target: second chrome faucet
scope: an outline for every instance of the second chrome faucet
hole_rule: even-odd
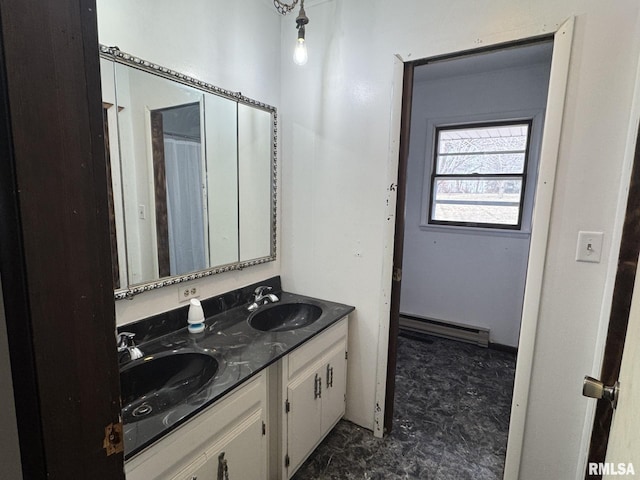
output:
[[[271,291],[273,287],[267,286],[260,286],[255,289],[254,293],[254,297],[252,303],[247,307],[249,311],[253,311],[257,310],[260,306],[265,304],[278,302],[279,298],[274,294],[264,293]]]

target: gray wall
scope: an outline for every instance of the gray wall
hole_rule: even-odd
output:
[[[13,480],[17,480],[22,479],[21,463],[16,420],[11,373],[11,369],[8,350],[8,341],[6,327],[6,322],[1,292],[2,292],[2,286],[0,282],[0,405],[0,447],[0,462],[1,468],[0,477]]]
[[[490,71],[478,72],[479,64],[471,65],[472,71],[464,73],[448,67],[426,65],[417,69],[412,108],[411,139],[408,169],[401,312],[429,318],[489,328],[492,342],[517,347],[529,247],[531,215],[534,190],[532,180],[535,176],[548,85],[550,57],[544,63],[506,68],[499,64]],[[472,229],[461,227],[425,226],[425,195],[428,199],[428,187],[433,148],[433,130],[435,125],[517,118],[533,117],[532,142],[522,230],[518,232],[490,229]],[[442,74],[451,71],[453,76]],[[429,75],[428,68],[435,70]]]

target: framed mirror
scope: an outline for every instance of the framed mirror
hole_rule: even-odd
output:
[[[277,113],[274,107],[129,55],[116,48],[101,46],[101,68],[107,154],[110,166],[110,197],[113,269],[116,299],[130,298],[138,293],[226,271],[243,268],[275,260],[276,250],[276,187]]]

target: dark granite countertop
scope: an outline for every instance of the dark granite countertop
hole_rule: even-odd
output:
[[[131,458],[215,402],[253,376],[330,326],[355,309],[351,306],[285,292],[279,292],[274,288],[281,300],[274,305],[288,303],[308,303],[322,307],[322,316],[311,325],[294,330],[277,332],[264,332],[253,329],[248,323],[249,312],[246,303],[223,311],[207,318],[204,333],[190,334],[186,328],[186,309],[180,309],[183,315],[184,328],[151,339],[138,345],[144,355],[143,360],[153,356],[165,355],[169,352],[197,352],[209,354],[218,360],[219,368],[212,380],[200,391],[165,410],[160,414],[143,416],[138,419],[123,413],[124,431],[125,459]],[[207,302],[202,303],[207,316]],[[270,306],[264,306],[259,309],[266,309]]]

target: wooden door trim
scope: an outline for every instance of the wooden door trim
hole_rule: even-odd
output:
[[[154,177],[154,191],[156,226],[156,234],[159,277],[163,278],[171,275],[170,266],[170,256],[166,180],[166,167],[165,158],[163,117],[162,110],[150,110],[153,167]]]
[[[10,233],[3,230],[0,261],[7,324],[24,476],[30,479],[89,478],[99,480],[124,479],[122,453],[107,456],[103,446],[106,427],[120,418],[119,376],[115,342],[115,314],[109,234],[106,168],[104,146],[96,10],[95,0],[61,0],[52,4],[31,0],[0,0],[3,64],[6,82],[2,137],[4,150],[12,154],[2,160],[3,171],[13,169],[12,177],[1,181],[4,208],[11,211]],[[18,278],[8,278],[9,272],[18,272]],[[26,365],[14,361],[24,357]]]
[[[536,191],[536,206],[534,211],[525,294],[521,324],[521,333],[518,349],[519,355],[517,364],[507,449],[505,463],[505,478],[517,477],[520,467],[521,458],[533,360],[544,268],[548,242],[549,222],[559,151],[561,129],[567,84],[574,25],[574,17],[569,17],[554,33],[533,37],[517,39],[503,43],[442,56],[417,60],[413,62],[416,66],[432,61],[500,49],[510,46],[523,45],[547,40],[552,38],[554,42],[550,82]],[[394,328],[393,311],[390,317],[390,331]],[[397,341],[389,334],[389,341]],[[385,403],[393,399],[387,396]],[[387,375],[386,382],[391,379]],[[385,417],[387,413],[385,405]]]
[[[0,48],[0,159],[0,209],[2,224],[0,231],[0,272],[2,279],[2,292],[6,317],[7,336],[11,341],[9,351],[12,370],[14,398],[23,476],[27,478],[43,478],[46,471],[43,435],[39,412],[39,400],[35,366],[35,355],[31,341],[32,337],[22,236],[13,149],[5,66],[4,51]],[[4,37],[1,31],[0,23],[0,37]]]
[[[392,431],[395,391],[395,380],[397,360],[397,348],[399,328],[400,298],[404,236],[407,170],[410,140],[411,109],[413,93],[413,81],[415,64],[411,62],[404,63],[403,76],[402,107],[400,133],[397,191],[396,203],[393,262],[393,272],[390,307],[389,341],[387,356],[387,368],[385,394],[384,421],[384,432],[388,434]]]
[[[116,229],[116,219],[114,201],[113,184],[111,162],[111,151],[109,139],[108,120],[108,109],[114,105],[103,102],[103,124],[104,130],[105,158],[107,174],[108,200],[111,254],[113,260],[112,265],[112,270],[114,289],[120,289],[120,276],[118,247]]]

